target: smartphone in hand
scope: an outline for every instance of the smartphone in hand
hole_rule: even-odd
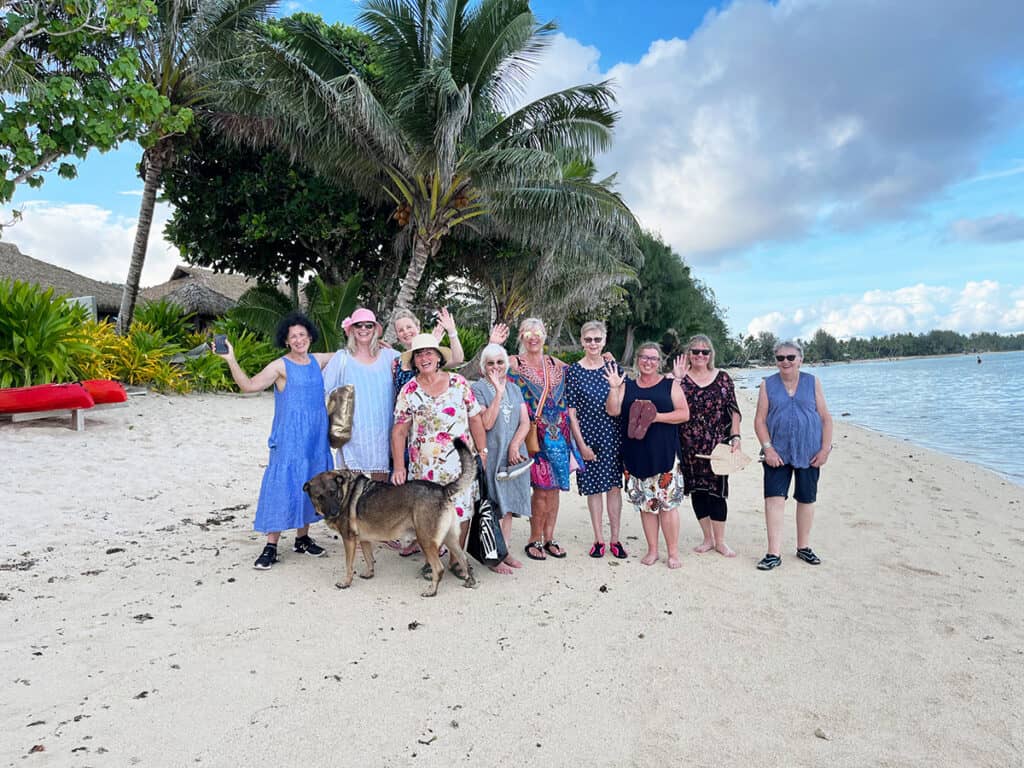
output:
[[[226,334],[214,334],[214,352],[217,354],[227,354],[228,352],[227,339]]]

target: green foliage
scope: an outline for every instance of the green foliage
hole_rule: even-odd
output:
[[[615,310],[609,320],[609,347],[618,354],[632,351],[625,348],[628,337],[638,341],[646,339],[659,340],[666,355],[674,356],[680,353],[691,335],[699,333],[707,334],[718,347],[724,345],[729,336],[723,314],[710,288],[692,277],[689,267],[668,245],[654,235],[644,233],[639,243],[645,259],[634,284],[624,285],[625,299]]]
[[[472,360],[478,353],[488,342],[490,336],[489,331],[485,331],[477,328],[469,327],[459,327],[458,333],[459,340],[463,348],[465,361]],[[449,341],[443,339],[442,344],[449,344]]]
[[[82,337],[81,328],[88,317],[87,310],[82,306],[65,302],[62,297],[55,297],[52,287],[44,290],[33,284],[5,279],[0,281],[0,387],[25,386],[74,380],[76,378],[73,363],[74,355],[96,352]]]
[[[202,354],[198,356],[187,358],[184,364],[184,373],[193,391],[207,392],[214,391],[229,391],[237,388],[224,361],[218,356],[211,354]]]
[[[395,305],[411,307],[425,270],[452,231],[471,228],[488,236],[501,234],[524,248],[549,251],[571,263],[583,261],[586,253],[603,249],[628,263],[634,260],[637,225],[633,215],[606,183],[591,181],[586,159],[609,146],[615,119],[613,90],[609,83],[571,87],[504,114],[510,95],[523,90],[530,67],[550,40],[556,26],[538,21],[526,0],[487,0],[472,8],[467,3],[436,0],[367,0],[359,23],[376,47],[370,58],[380,63],[379,76],[368,76],[352,61],[334,54],[335,47],[316,23],[294,23],[285,38],[260,40],[237,76],[252,87],[222,93],[222,109],[250,115],[231,124],[239,136],[259,144],[274,143],[323,176],[343,180],[368,199],[392,201],[402,234],[399,241],[405,272]]]
[[[356,307],[363,276],[360,272],[341,285],[327,285],[318,277],[313,277],[305,287],[306,306],[304,310],[319,332],[319,338],[312,351],[333,351],[341,347],[344,342],[344,334],[341,323]],[[267,339],[273,339],[277,324],[288,313],[301,309],[287,294],[268,286],[258,286],[244,293],[238,303],[228,314],[233,319]]]
[[[0,117],[0,204],[10,200],[21,182],[36,188],[44,182],[42,174],[64,157],[84,158],[91,147],[106,151],[122,141],[136,138],[145,126],[165,118],[172,105],[139,76],[140,60],[138,52],[123,44],[124,34],[145,30],[157,8],[153,0],[81,0],[77,2],[53,3],[42,0],[14,0],[3,4],[4,15],[0,15],[0,45],[10,49],[0,59],[0,93],[5,101]],[[57,171],[64,178],[75,177],[75,165],[60,161]]]
[[[194,313],[188,313],[179,305],[166,299],[148,302],[140,306],[135,315],[135,321],[143,324],[159,332],[168,342],[188,347],[193,326]]]

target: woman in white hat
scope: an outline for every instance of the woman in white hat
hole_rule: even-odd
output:
[[[439,346],[433,334],[421,334],[412,340],[409,350],[402,355],[403,363],[412,366],[417,375],[399,391],[394,410],[394,425],[391,431],[392,482],[399,486],[409,479],[426,480],[442,484],[455,480],[461,474],[461,464],[453,442],[458,439],[478,448],[482,460],[487,463],[486,435],[480,415],[482,409],[467,382],[460,374],[442,370],[450,362],[450,350]],[[461,526],[460,540],[464,545],[473,508],[472,491],[455,498],[456,513]]]
[[[390,449],[389,442],[394,406],[394,391],[392,381],[392,370],[399,355],[398,351],[380,346],[382,327],[371,310],[360,307],[341,323],[347,337],[347,348],[334,355],[324,372],[324,387],[326,394],[345,384],[354,385],[357,393],[353,418],[352,437],[337,453],[337,466],[366,473],[376,480],[388,481],[390,470]]]

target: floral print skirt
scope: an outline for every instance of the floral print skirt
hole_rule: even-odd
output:
[[[624,475],[624,483],[625,493],[630,502],[636,507],[638,511],[657,514],[663,510],[675,508],[680,504],[684,497],[684,481],[681,473],[677,469],[648,478],[632,477],[627,471]]]

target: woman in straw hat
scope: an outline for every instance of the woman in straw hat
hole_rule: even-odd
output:
[[[482,460],[488,463],[486,435],[480,415],[482,409],[465,379],[461,375],[441,370],[450,360],[450,349],[440,347],[432,334],[421,334],[413,339],[409,350],[402,355],[403,363],[412,366],[417,375],[399,391],[394,410],[394,424],[391,434],[392,482],[399,486],[409,479],[427,480],[444,485],[458,478],[461,472],[461,463],[454,445],[456,438],[477,447]],[[472,491],[468,491],[455,499],[457,518],[461,524],[460,541],[464,545],[473,508]]]
[[[692,549],[700,554],[715,550],[726,557],[735,557],[736,553],[725,543],[725,526],[727,515],[728,476],[714,474],[709,459],[699,457],[709,455],[717,444],[728,443],[734,453],[740,450],[740,413],[736,398],[734,383],[727,373],[716,368],[714,347],[709,337],[700,333],[690,338],[686,353],[675,360],[673,375],[680,380],[690,409],[690,419],[679,427],[680,467],[684,478],[685,490],[690,497],[692,507],[703,534],[703,541]]]
[[[360,307],[341,323],[347,337],[347,348],[334,355],[324,372],[324,391],[329,393],[338,387],[348,384],[354,385],[357,393],[353,418],[352,437],[337,453],[337,466],[366,473],[376,480],[387,481],[390,473],[390,450],[389,439],[392,423],[394,404],[394,391],[392,381],[392,368],[399,356],[399,352],[381,346],[382,327],[371,310]]]

